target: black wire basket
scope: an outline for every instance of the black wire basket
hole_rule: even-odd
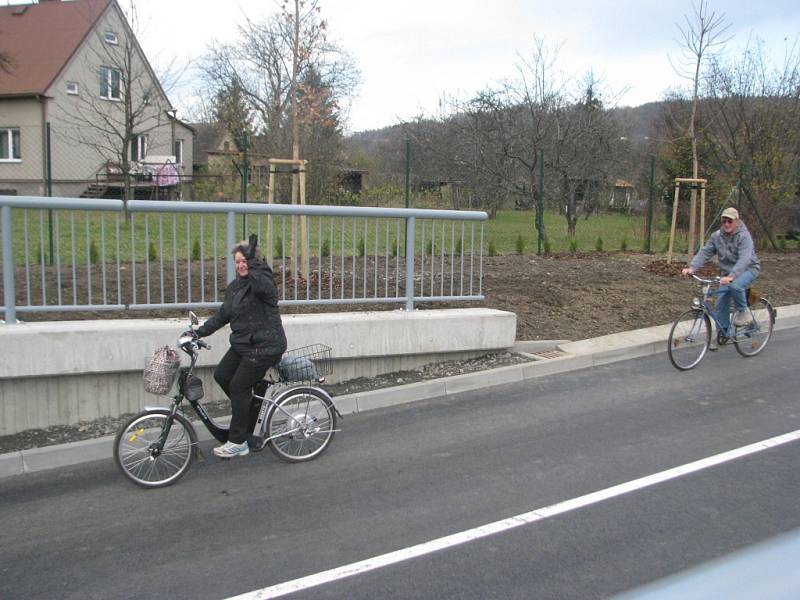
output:
[[[312,381],[331,374],[333,370],[332,348],[323,344],[313,344],[311,345],[289,350],[285,353],[278,366],[282,379],[286,381]]]

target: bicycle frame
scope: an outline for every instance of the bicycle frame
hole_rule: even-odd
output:
[[[708,315],[716,326],[718,332],[728,338],[735,338],[746,337],[748,333],[752,333],[752,327],[748,327],[740,330],[735,327],[732,319],[730,320],[727,328],[723,328],[717,316],[715,308],[711,305],[710,298],[718,296],[725,291],[719,288],[712,290],[711,287],[712,283],[719,283],[718,279],[712,280],[703,279],[694,275],[692,276],[702,284],[702,288],[703,295],[702,299],[696,297],[693,301],[693,308],[701,310],[704,314]],[[693,327],[692,335],[696,334]]]
[[[290,384],[279,379],[276,381],[265,379],[267,390],[271,390],[270,394],[259,395],[253,392],[252,399],[260,405],[257,419],[251,435],[258,444],[257,449],[261,449],[269,442],[278,437],[300,431],[300,427],[292,430],[281,432],[280,436],[262,437],[263,428],[271,412],[277,410],[284,414],[289,419],[293,419],[292,415],[280,406],[280,402],[288,393],[301,393],[308,390],[322,395],[330,401],[339,418],[342,418],[331,396],[323,389],[317,386]],[[186,399],[184,392],[186,382],[193,372],[199,354],[195,352],[188,353],[191,361],[189,366],[181,368],[178,378],[178,392],[173,398],[169,416],[165,421],[161,434],[154,448],[157,453],[161,452],[175,417],[184,399],[188,401],[192,408],[211,435],[221,443],[227,442],[229,429],[218,424],[208,413],[200,401]],[[148,409],[162,408],[164,407],[144,407]],[[339,430],[328,430],[334,432]]]
[[[272,412],[279,411],[290,420],[295,417],[280,405],[283,398],[290,394],[299,393],[310,391],[324,396],[329,400],[338,417],[342,418],[331,396],[322,388],[310,385],[290,385],[280,381],[273,383],[268,382],[268,389],[272,389],[270,396],[253,394],[254,400],[261,403],[257,419],[253,431],[252,436],[256,438],[262,448],[273,439],[301,431],[301,427],[283,431],[279,434],[265,438],[260,436]],[[328,429],[326,433],[340,431],[337,429]]]

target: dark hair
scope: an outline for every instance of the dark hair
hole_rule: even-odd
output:
[[[248,254],[250,247],[248,240],[243,240],[238,242],[234,245],[230,254],[234,255],[238,252],[240,252],[246,257]],[[255,258],[260,258],[259,246],[256,246]]]

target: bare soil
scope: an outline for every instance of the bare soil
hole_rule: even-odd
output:
[[[682,279],[679,274],[684,262],[676,260],[669,264],[658,256],[630,253],[588,253],[541,257],[533,255],[507,255],[484,258],[484,306],[515,312],[517,316],[517,340],[586,339],[624,331],[669,323],[689,306],[697,287],[691,280]],[[454,361],[374,378],[354,380],[330,387],[333,396],[492,368],[526,360],[518,355],[502,353],[465,361]],[[800,256],[796,253],[759,253],[763,270],[755,285],[775,306],[800,304]],[[108,435],[115,432],[121,419],[104,418],[90,423],[28,431],[8,436],[0,436],[0,453]],[[147,316],[166,316],[164,312],[155,313],[66,313],[58,315],[26,315],[35,319],[140,318]],[[312,310],[374,310],[379,307],[372,305],[367,307],[344,306],[319,308],[292,308],[283,312],[306,312]],[[211,414],[227,414],[227,404],[208,407]],[[437,308],[460,305],[439,303],[419,306],[421,308]],[[714,266],[707,266],[703,273],[716,274]]]
[[[688,307],[698,288],[694,281],[680,278],[680,269],[687,265],[679,259],[669,264],[660,256],[629,253],[592,253],[588,254],[541,257],[533,255],[509,255],[486,258],[484,268],[484,290],[488,307],[512,311],[517,314],[517,340],[569,339],[581,340],[624,331],[669,323]],[[759,253],[763,272],[754,284],[775,306],[800,303],[800,254],[796,253]],[[707,265],[702,273],[718,274],[715,266]]]

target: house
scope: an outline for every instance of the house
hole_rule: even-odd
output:
[[[636,210],[641,208],[638,197],[637,190],[633,184],[624,179],[617,178],[611,191],[608,206],[609,210],[627,212],[632,210]]]
[[[200,182],[204,180],[219,182],[219,188],[227,190],[217,199],[239,199],[239,187],[241,181],[244,155],[240,143],[222,123],[193,123],[189,125],[196,133],[193,158],[195,183],[198,190],[209,190],[209,185],[203,186]],[[248,185],[260,189],[265,197],[269,179],[269,156],[257,150],[264,145],[264,137],[252,134],[249,138],[249,145],[247,154],[248,164],[247,177]],[[226,198],[225,195],[230,196],[235,191],[235,197]],[[203,196],[202,192],[197,196]]]
[[[168,99],[116,0],[42,0],[37,4],[0,6],[0,51],[8,60],[8,68],[0,71],[0,189],[23,195],[48,195],[48,171],[53,196],[133,197],[176,197],[185,178],[192,174],[193,130],[176,117],[176,111]],[[155,175],[167,162],[176,175],[168,178]],[[157,156],[162,166],[147,161],[149,156]]]

